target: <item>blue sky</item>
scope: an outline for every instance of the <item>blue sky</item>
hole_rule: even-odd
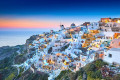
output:
[[[70,25],[70,23],[75,22],[77,24],[87,21],[97,21],[101,19],[99,18],[108,17],[119,17],[120,15],[120,1],[118,0],[0,0],[0,19],[5,19],[3,18],[12,19],[29,19],[42,21],[41,20],[48,22],[52,21],[50,25],[54,26],[54,20],[56,24],[55,26],[61,22],[64,24]]]

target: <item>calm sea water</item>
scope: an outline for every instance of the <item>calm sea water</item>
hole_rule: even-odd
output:
[[[0,32],[0,47],[5,46],[13,46],[18,45],[25,44],[26,40],[27,39],[31,36],[33,35],[40,34],[44,32],[48,32],[52,29],[1,29]],[[56,28],[55,30],[57,30]]]

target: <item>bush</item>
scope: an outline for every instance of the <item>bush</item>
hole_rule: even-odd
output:
[[[113,80],[120,80],[120,74],[116,75],[113,77]]]
[[[55,80],[59,80],[68,78],[68,75],[72,72],[69,70],[63,70],[65,71],[61,71],[59,75],[55,78]]]
[[[71,72],[69,75],[70,79],[71,80],[75,80],[75,73]]]
[[[80,70],[76,72],[75,77],[76,80],[80,75],[81,79],[83,77],[84,69],[82,68],[80,68]]]
[[[96,78],[102,79],[102,74],[100,70],[98,70],[95,72]]]
[[[4,80],[14,80],[12,79],[16,76],[14,75],[16,74],[12,73]]]
[[[89,77],[89,78],[98,79],[102,79],[102,75],[100,70],[96,70],[98,71],[92,71],[87,73]]]
[[[109,65],[105,62],[102,62],[104,61],[100,59],[98,60],[97,60],[93,62],[86,65],[85,67],[79,69],[81,70],[77,71],[76,72],[75,74],[68,70],[62,71],[61,72],[55,80],[68,80],[66,79],[70,80],[74,80],[79,79],[77,80],[82,80],[83,76],[83,73],[86,72],[87,74],[87,80],[101,80],[102,78],[102,74],[100,70],[102,66],[107,65]],[[119,77],[118,75],[117,78],[115,75],[115,79],[112,80],[119,80],[120,75]],[[108,78],[106,79],[108,80]]]
[[[105,62],[102,61],[104,60],[98,59],[100,60],[96,60],[94,63],[97,68],[100,68],[105,65],[109,65]]]
[[[95,71],[96,70],[96,66],[92,63],[88,64],[85,68],[85,70],[86,72],[91,71]]]

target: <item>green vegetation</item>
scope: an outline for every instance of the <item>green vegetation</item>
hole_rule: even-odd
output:
[[[87,74],[88,79],[92,80],[96,79],[94,80],[101,80],[102,79],[102,75],[100,69],[103,67],[101,66],[108,65],[106,62],[102,62],[104,61],[100,59],[98,60],[97,60],[85,66],[84,69]]]
[[[29,78],[25,80],[48,80],[48,74],[42,74],[34,73],[30,75],[33,75]]]
[[[12,67],[13,62],[13,58],[11,57],[7,58],[5,58],[5,59],[0,61],[0,65],[1,63],[0,67],[0,71],[2,74],[1,73],[2,77],[1,80],[6,80],[4,79],[9,80],[11,80],[15,77],[17,73],[17,69],[14,67]]]
[[[57,80],[65,80],[63,79],[67,80],[70,80],[70,77],[73,78],[74,78],[74,76],[75,74],[69,70],[63,70],[65,71],[61,71],[60,75],[59,75],[54,79]],[[71,75],[72,76],[70,76],[70,75]],[[73,79],[73,80],[74,80],[75,79]]]
[[[16,77],[18,72],[16,68],[12,66],[14,64],[16,56],[18,56],[18,53],[16,51],[19,49],[15,47],[7,47],[4,49],[0,49],[2,50],[2,54],[6,54],[6,52],[12,55],[10,55],[10,56],[5,58],[2,60],[0,60],[0,80],[12,80]],[[18,45],[18,47],[19,47],[19,46]]]
[[[16,79],[19,80],[23,80],[24,77],[24,80],[48,80],[48,76],[50,75],[43,73],[40,72],[32,73],[30,69],[29,69],[23,73],[20,73]]]
[[[69,70],[62,71],[55,79],[56,80],[77,80],[75,79],[79,80],[82,80],[84,72],[87,73],[87,80],[120,80],[120,75],[117,75],[112,78],[112,77],[103,78],[100,70],[102,67],[102,66],[107,65],[109,65],[107,63],[100,59],[98,60],[97,60],[93,62],[86,65],[85,67],[79,69],[81,70],[77,71],[74,73]]]
[[[16,74],[12,73],[4,80],[13,80],[15,76],[15,75]]]
[[[20,67],[19,66],[20,72],[19,70],[19,75],[16,77],[19,78],[21,77],[24,70],[24,68]]]
[[[100,68],[104,65],[108,65],[108,63],[104,62],[102,62],[104,61],[100,59],[95,61],[94,62],[95,66],[98,68]]]
[[[76,71],[75,75],[75,79],[77,79],[79,76],[79,79],[82,79],[84,71],[83,67],[82,69],[81,67],[79,71]]]
[[[115,75],[112,80],[120,80],[120,74],[116,75]]]

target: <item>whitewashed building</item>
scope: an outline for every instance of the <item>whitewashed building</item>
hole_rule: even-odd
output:
[[[88,27],[89,30],[97,30],[99,27],[99,23],[97,22],[94,22],[90,23],[90,25]]]
[[[104,58],[103,60],[107,62],[112,64],[113,63],[119,64],[120,66],[120,48],[111,48],[111,49],[106,52],[105,51]]]

